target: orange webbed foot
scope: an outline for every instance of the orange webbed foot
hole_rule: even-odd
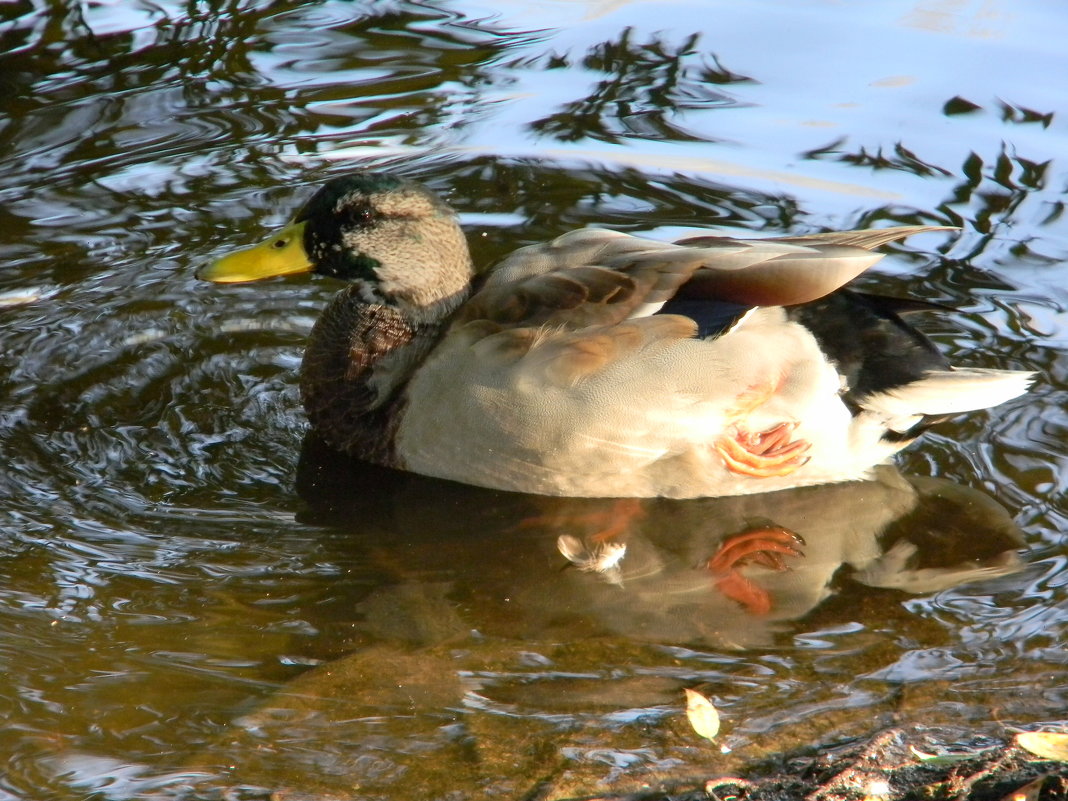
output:
[[[753,562],[777,571],[787,570],[783,556],[803,557],[804,553],[800,549],[805,543],[801,536],[785,528],[778,526],[768,526],[754,529],[732,536],[721,544],[716,554],[708,560],[708,568],[715,573],[723,573],[750,562]]]
[[[783,557],[804,557],[800,547],[804,545],[804,540],[797,534],[782,527],[770,526],[749,531],[735,536],[722,543],[716,554],[708,560],[707,567],[717,577],[716,588],[727,597],[743,606],[750,614],[765,615],[772,609],[772,599],[767,591],[739,572],[737,568],[752,562],[779,572],[789,569]]]
[[[768,592],[740,573],[732,571],[716,581],[715,588],[726,597],[736,602],[752,615],[759,616],[768,614],[772,607],[772,599]]]
[[[723,459],[728,469],[740,474],[761,478],[789,475],[808,461],[807,453],[812,444],[804,439],[791,440],[791,435],[797,423],[782,423],[763,432],[753,433],[738,428],[733,435],[724,435],[715,442],[714,447]]]

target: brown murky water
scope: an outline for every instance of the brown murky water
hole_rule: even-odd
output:
[[[1063,12],[1033,1],[885,4],[653,2],[72,2],[25,0],[0,4],[0,331],[0,522],[1,799],[262,798],[283,789],[293,798],[523,797],[539,786],[558,796],[602,793],[722,773],[770,754],[825,747],[894,723],[948,726],[963,740],[1064,720],[1068,689],[1065,549],[1068,245]],[[322,177],[373,163],[428,181],[461,211],[479,260],[590,223],[670,237],[693,225],[772,233],[921,222],[962,226],[960,237],[927,236],[898,247],[863,286],[950,304],[961,311],[923,324],[957,363],[1039,370],[1041,380],[1027,398],[944,425],[877,482],[722,501],[644,502],[616,582],[569,568],[555,546],[560,532],[582,534],[614,510],[611,503],[522,498],[360,468],[307,444],[294,375],[309,326],[337,285],[316,279],[220,289],[195,282],[195,266],[278,225]],[[782,572],[752,566],[744,582],[702,569],[727,537],[768,520],[801,533],[807,543]],[[682,716],[684,686],[710,694],[725,719],[717,744],[700,742]]]

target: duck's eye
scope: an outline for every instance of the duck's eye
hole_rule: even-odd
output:
[[[337,211],[337,215],[341,224],[347,227],[365,228],[370,227],[374,220],[375,216],[370,206],[365,203],[352,203]]]
[[[283,249],[288,243],[288,238],[279,238],[272,243],[271,246],[276,249]]]

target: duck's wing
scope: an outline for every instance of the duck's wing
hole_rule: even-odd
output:
[[[596,326],[614,325],[630,317],[649,316],[674,297],[750,306],[796,305],[823,297],[853,279],[883,257],[868,249],[920,232],[947,229],[922,225],[887,229],[828,233],[808,236],[752,240],[707,236],[667,243],[599,229],[576,230],[544,244],[526,247],[510,255],[489,273],[480,291],[466,303],[457,318],[459,324],[483,320],[503,328],[541,326],[572,330]]]
[[[481,289],[464,305],[457,322],[488,321],[503,327],[551,326],[557,329],[575,329],[598,325],[612,325],[632,316],[642,316],[641,309],[646,304],[661,304],[673,296],[701,265],[697,250],[599,229],[585,229],[566,234],[549,242],[520,249],[509,256],[490,272]]]
[[[886,229],[867,229],[755,240],[727,240],[747,247],[728,259],[717,259],[695,273],[693,279],[680,288],[680,297],[727,301],[755,306],[787,306],[807,303],[827,295],[854,279],[882,258],[883,254],[870,252],[875,248],[919,233],[959,230],[951,227],[935,226],[900,226]],[[680,246],[716,249],[718,237],[692,237],[676,242]]]

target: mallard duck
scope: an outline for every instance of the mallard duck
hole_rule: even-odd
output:
[[[1026,392],[1030,372],[952,367],[927,338],[903,321],[903,315],[933,305],[887,299],[842,288],[882,257],[870,249],[917,233],[953,229],[914,226],[747,240],[705,234],[671,243],[591,227],[517,250],[495,266],[476,274],[455,212],[425,186],[386,173],[361,172],[327,180],[283,229],[257,246],[227,255],[198,273],[212,282],[242,282],[307,271],[346,281],[313,328],[302,364],[300,389],[310,423],[329,446],[374,463],[478,486],[537,494],[597,497],[702,497],[752,493],[820,483],[858,480],[944,417],[995,405]]]

